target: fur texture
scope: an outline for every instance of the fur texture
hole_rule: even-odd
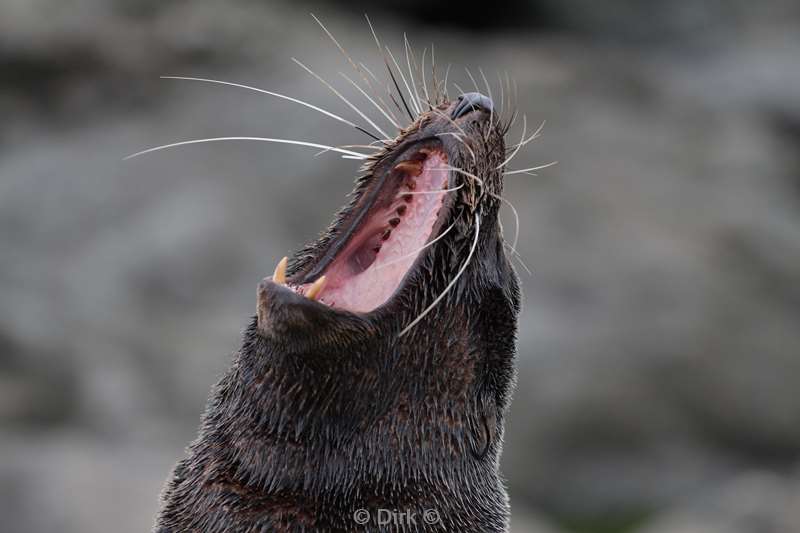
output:
[[[342,209],[324,236],[295,255],[288,274],[299,279],[313,271],[320,257],[333,245],[361,198],[404,149],[423,139],[439,138],[452,166],[464,172],[451,172],[450,186],[464,185],[448,197],[441,227],[457,224],[447,236],[423,251],[396,294],[384,305],[368,314],[355,314],[327,307],[266,280],[258,288],[258,313],[244,333],[242,345],[229,370],[212,392],[199,435],[168,481],[156,527],[158,533],[203,532],[443,531],[484,533],[506,531],[509,507],[498,469],[504,419],[513,385],[516,326],[520,300],[518,280],[504,249],[498,214],[503,172],[497,168],[505,157],[504,127],[487,112],[473,112],[456,127],[449,116],[456,103],[444,102],[422,115],[366,165],[349,204]],[[475,238],[476,220],[481,220],[476,250],[462,276],[436,307],[402,337],[397,335],[440,294],[464,264]],[[408,513],[414,518],[378,524],[379,509]],[[363,526],[354,517],[361,508],[371,514]],[[427,524],[425,516],[439,519]]]

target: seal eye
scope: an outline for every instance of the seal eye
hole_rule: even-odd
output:
[[[491,99],[477,92],[464,93],[458,97],[458,101],[451,114],[451,119],[458,119],[472,111],[482,110],[490,113],[493,109],[493,103]]]

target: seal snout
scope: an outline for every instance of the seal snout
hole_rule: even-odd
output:
[[[488,97],[477,92],[469,92],[459,96],[456,104],[451,113],[451,119],[457,119],[462,117],[473,111],[477,111],[482,110],[488,112],[492,112],[494,107],[492,100]]]

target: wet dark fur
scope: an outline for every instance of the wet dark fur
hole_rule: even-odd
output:
[[[259,311],[245,331],[241,349],[209,399],[200,434],[166,486],[156,528],[157,532],[378,531],[413,531],[492,532],[507,530],[509,504],[498,470],[504,419],[513,385],[516,325],[520,297],[517,278],[505,253],[497,215],[503,178],[496,168],[505,157],[504,127],[486,113],[462,124],[477,160],[453,136],[441,136],[450,164],[482,178],[483,184],[451,171],[450,185],[466,184],[458,193],[451,193],[444,228],[457,221],[456,229],[423,253],[398,293],[384,306],[364,316],[328,308],[265,280],[259,287]],[[370,183],[372,174],[391,167],[393,158],[413,141],[456,129],[443,117],[428,111],[369,163],[357,184],[352,204],[344,208],[325,236],[296,255],[289,273],[301,276],[337,235],[339,224]],[[415,512],[416,527],[378,526],[374,518],[364,527],[354,522],[354,511],[363,508]],[[473,241],[476,214],[480,215],[480,235],[474,258],[451,291],[425,318],[401,338],[397,334],[431,303],[464,264]],[[441,522],[426,526],[422,514],[433,508]],[[447,115],[453,104],[444,102],[438,108]],[[491,128],[487,143],[482,139],[485,128]]]

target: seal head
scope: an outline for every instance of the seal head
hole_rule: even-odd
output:
[[[518,280],[506,254],[498,217],[507,126],[497,120],[491,99],[475,92],[431,107],[367,162],[350,199],[321,237],[278,265],[274,276],[259,283],[256,315],[245,332],[242,347],[210,398],[199,436],[168,482],[156,528],[160,532],[205,531],[427,531],[490,532],[507,530],[508,501],[498,471],[505,415],[513,383],[516,325],[520,298]],[[379,523],[381,510],[404,514],[406,522]]]

